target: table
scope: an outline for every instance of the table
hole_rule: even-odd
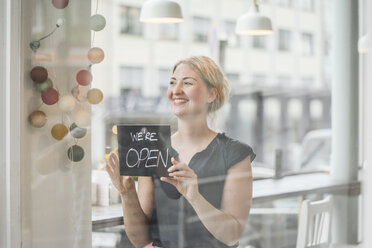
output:
[[[326,194],[360,195],[361,185],[360,181],[355,181],[333,180],[331,176],[327,173],[309,173],[307,174],[302,174],[287,176],[280,179],[265,179],[253,181],[253,203],[265,202],[283,198],[301,196],[311,194]],[[92,228],[95,230],[105,227],[117,226],[123,224],[122,209],[120,204],[116,204],[108,207],[93,207],[92,214]]]

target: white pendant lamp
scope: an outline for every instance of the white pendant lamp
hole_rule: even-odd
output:
[[[176,2],[169,0],[147,0],[143,5],[141,10],[140,19],[141,22],[154,23],[178,23],[183,22],[183,18],[181,9],[180,5]]]
[[[369,35],[368,33],[359,38],[358,43],[358,53],[360,54],[364,54],[368,53],[370,41]]]
[[[236,28],[235,30],[236,34],[241,35],[248,35],[255,36],[264,35],[268,35],[273,33],[271,19],[266,16],[263,15],[259,13],[259,7],[257,3],[257,0],[253,0],[253,3],[248,12],[244,14],[238,18]]]

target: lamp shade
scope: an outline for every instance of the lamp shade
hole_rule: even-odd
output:
[[[180,5],[176,2],[169,0],[147,0],[143,5],[141,10],[140,19],[141,22],[158,23],[178,23],[183,22],[183,18],[181,9]]]
[[[253,36],[264,35],[268,35],[273,33],[271,19],[266,16],[260,14],[258,10],[258,5],[254,4],[247,13],[244,14],[238,18],[236,28],[235,30],[236,34],[241,35],[249,35]]]
[[[368,33],[364,35],[359,38],[358,43],[358,53],[363,54],[364,54],[368,53],[370,40],[369,39],[369,35]]]

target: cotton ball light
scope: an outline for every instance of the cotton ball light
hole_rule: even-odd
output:
[[[89,103],[93,104],[97,104],[101,102],[103,98],[103,94],[100,90],[96,88],[93,88],[89,90],[87,94],[87,99],[89,102]]]
[[[56,23],[56,27],[58,27],[58,28],[62,26],[63,26],[63,25],[65,22],[66,21],[62,18],[58,18]]]
[[[41,83],[36,84],[36,90],[40,92],[42,92],[48,88],[49,88],[53,87],[53,83],[51,79],[49,77],[47,80]]]
[[[80,127],[75,124],[77,123],[72,123],[72,124],[69,129],[70,129],[70,133],[74,138],[78,139],[82,138],[86,135],[87,129],[85,128]]]
[[[58,9],[62,9],[66,8],[69,2],[69,0],[52,0],[52,3],[54,7]]]
[[[104,52],[101,48],[97,47],[92,47],[88,52],[88,58],[91,63],[96,64],[101,62],[104,58]]]
[[[76,78],[77,82],[81,85],[84,86],[89,85],[91,82],[93,78],[91,73],[87,70],[81,70],[77,73]]]
[[[78,162],[82,160],[84,157],[84,151],[82,147],[77,145],[74,145],[70,147],[67,152],[67,155],[70,160],[74,162]]]
[[[58,102],[58,106],[61,111],[66,112],[70,112],[74,109],[75,105],[75,98],[71,95],[68,94],[61,97]]]
[[[44,126],[45,125],[47,121],[46,114],[43,112],[38,110],[33,112],[29,115],[28,120],[31,125],[32,126],[36,128],[40,128]]]
[[[102,15],[96,14],[92,16],[91,15],[89,22],[90,29],[96,31],[100,31],[104,28],[106,24],[106,20],[105,19]]]
[[[61,140],[68,134],[68,130],[66,126],[63,124],[60,123],[55,125],[52,128],[51,133],[54,139],[55,138],[57,140]]]
[[[52,105],[58,102],[59,96],[58,92],[53,88],[48,88],[42,92],[41,97],[43,102],[48,105]]]
[[[117,133],[117,125],[113,125],[112,128],[112,133],[115,135],[117,135],[118,131]]]
[[[44,67],[40,66],[37,66],[33,68],[30,73],[31,79],[36,83],[41,83],[47,80],[48,76],[48,72],[47,71]]]
[[[80,110],[76,112],[74,117],[76,125],[80,127],[84,127],[89,126],[90,122],[90,114],[86,111],[84,110]]]

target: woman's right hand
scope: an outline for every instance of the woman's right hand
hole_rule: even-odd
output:
[[[122,195],[134,189],[135,189],[135,185],[134,180],[131,176],[121,176],[120,173],[120,166],[118,154],[118,149],[115,149],[114,151],[109,154],[106,160],[106,164],[105,169],[108,173],[114,186],[115,186],[120,193]]]

